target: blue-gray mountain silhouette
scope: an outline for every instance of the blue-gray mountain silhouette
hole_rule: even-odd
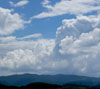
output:
[[[6,76],[1,76],[0,79],[0,84],[2,84],[10,86],[23,86],[27,85],[31,83],[42,82],[47,83],[60,85],[71,84],[75,84],[89,86],[95,86],[99,84],[100,84],[100,78],[92,77],[81,76],[71,75],[44,75],[30,74],[24,74],[20,75],[16,75]]]

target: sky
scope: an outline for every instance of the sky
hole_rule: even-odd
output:
[[[70,74],[74,75],[93,76],[97,77],[100,76],[100,22],[100,1],[98,0],[0,0],[0,76],[14,74],[30,73],[37,74]]]

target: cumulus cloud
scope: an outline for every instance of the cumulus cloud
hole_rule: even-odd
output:
[[[30,2],[27,0],[22,0],[20,1],[16,3],[15,3],[11,1],[8,3],[12,6],[15,7],[20,7],[28,4]]]
[[[51,60],[53,59],[49,60],[44,57],[48,57],[48,55],[46,55],[38,53],[38,56],[35,51],[35,54],[33,50],[27,50],[17,49],[19,50],[15,50],[7,53],[6,57],[3,57],[5,58],[1,61],[0,62],[0,66],[1,70],[2,68],[9,69],[7,70],[14,73],[19,72],[17,73],[29,72],[42,74],[47,73],[53,72],[51,73],[58,73],[56,72],[60,73],[59,69],[63,69],[63,68],[67,67],[67,61],[63,60],[59,61]],[[61,65],[64,65],[60,67],[59,65],[63,64]]]
[[[0,7],[0,35],[8,35],[13,33],[14,31],[19,30],[24,28],[25,21],[24,21],[18,13],[12,13],[12,10],[3,8]]]
[[[48,63],[49,65],[49,60],[47,59],[49,55],[50,55],[53,50],[54,46],[54,40],[50,40],[42,39],[41,40],[33,41],[14,41],[9,43],[9,42],[5,44],[4,43],[0,44],[0,49],[1,49],[0,53],[1,51],[0,55],[2,55],[3,57],[0,60],[0,69],[5,69],[1,71],[0,70],[1,75],[6,73],[5,72],[5,71],[9,71],[6,74],[10,72],[10,73],[14,73],[18,72],[19,73],[30,72],[37,73],[35,72],[40,73],[42,73],[47,71],[47,69],[45,71],[45,67],[46,69],[47,67],[48,66],[44,64]],[[4,56],[3,56],[2,51],[4,54]]]
[[[88,16],[79,16],[75,19],[65,20],[62,21],[63,25],[60,27],[58,29],[56,35],[57,33],[56,44],[56,48],[54,49],[55,55],[56,57],[59,53],[60,57],[58,58],[63,58],[63,59],[68,61],[69,67],[66,68],[67,73],[73,74],[77,74],[93,76],[98,76],[100,73],[99,66],[100,68],[99,61],[100,61],[99,58],[100,56],[98,55],[100,52],[98,49],[100,49],[100,29],[99,25],[100,23],[100,19],[97,15],[97,17],[92,16],[86,17]]]
[[[39,18],[37,19],[43,18],[57,16],[67,14],[69,13],[70,14],[78,15],[83,14],[94,11],[99,11],[100,9],[100,4],[99,0],[61,0],[54,5],[52,5],[49,3],[53,1],[48,0],[44,0],[43,4],[42,2],[43,7],[47,9],[49,11],[45,12],[42,12],[39,14],[35,16],[32,17],[35,18]]]
[[[76,74],[81,75],[96,76],[100,75],[100,59],[99,61],[100,53],[100,17],[99,15],[97,16],[77,16],[76,18],[72,19],[66,19],[62,21],[62,26],[60,26],[57,30],[56,35],[56,39],[44,39],[42,38],[34,40],[29,38],[33,38],[35,37],[37,38],[41,36],[41,34],[35,34],[27,36],[21,38],[17,38],[13,36],[3,37],[0,38],[0,74],[3,75],[6,71],[6,74],[13,73],[26,73],[26,72],[42,74]],[[26,40],[26,39],[30,39],[31,40]]]

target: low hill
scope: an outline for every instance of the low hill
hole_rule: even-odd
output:
[[[100,88],[95,88],[82,86],[78,85],[80,86],[76,85],[69,85],[63,86],[51,84],[45,83],[34,83],[30,84],[26,86],[18,87],[10,86],[0,85],[0,89],[98,89]]]

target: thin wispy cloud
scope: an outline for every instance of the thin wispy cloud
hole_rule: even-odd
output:
[[[62,15],[67,14],[73,14],[78,15],[83,14],[94,11],[99,11],[100,9],[100,5],[99,0],[61,0],[61,1],[56,3],[55,5],[51,5],[49,4],[50,0],[44,0],[43,4],[42,2],[43,7],[45,7],[48,11],[41,12],[40,14],[33,16],[33,18],[37,18],[38,19],[42,18],[51,17]]]
[[[15,3],[11,1],[8,3],[13,7],[20,7],[28,4],[30,2],[27,0],[22,0],[20,1],[16,3]]]
[[[42,36],[42,34],[40,33],[35,33],[37,34],[33,34],[26,36],[25,36],[21,38],[17,38],[18,40],[22,40],[34,38],[41,38]]]

